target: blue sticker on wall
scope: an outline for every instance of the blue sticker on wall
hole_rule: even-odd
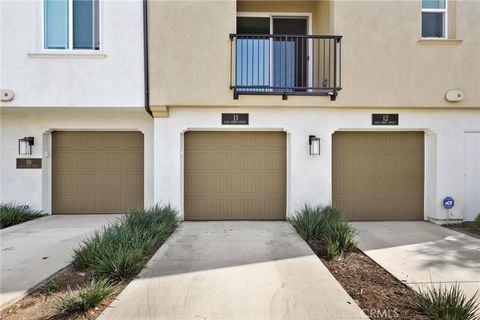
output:
[[[443,206],[447,209],[452,209],[454,206],[454,199],[451,197],[445,197],[443,200]]]

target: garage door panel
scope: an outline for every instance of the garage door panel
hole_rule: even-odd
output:
[[[335,201],[335,205],[345,210],[348,214],[349,219],[354,220],[414,220],[418,219],[418,215],[414,214],[418,211],[418,206],[423,206],[423,197],[416,197],[406,196],[402,197],[380,196],[365,196],[351,196],[345,199],[339,198]]]
[[[232,169],[233,165],[233,160],[234,154],[227,152],[213,152],[209,153],[201,163],[202,166],[197,168],[199,170],[210,170],[217,171],[228,170]]]
[[[59,156],[57,161],[56,162],[56,168],[57,172],[59,172],[69,168],[71,163],[72,163],[77,160],[76,159],[75,154],[71,152],[67,151],[57,151],[53,150],[54,154]]]
[[[333,203],[344,210],[349,218],[355,220],[418,220],[423,219],[424,141],[423,132],[336,132],[333,137],[333,178]]]
[[[66,194],[66,193],[59,196],[53,198],[52,204],[56,211],[54,213],[60,212],[66,214],[70,214],[77,213],[77,209],[83,212],[93,212],[95,209],[96,197],[96,193],[85,193],[80,196],[77,194]]]
[[[125,195],[124,193],[108,193],[106,194],[96,195],[96,210],[103,212],[109,212],[112,210],[115,212],[124,212],[130,209],[143,207],[143,194],[129,194]]]
[[[262,190],[264,195],[280,195],[284,197],[286,194],[284,186],[286,186],[286,179],[284,175],[280,175],[276,174],[278,175],[268,175],[264,176],[263,181],[263,190]]]
[[[94,153],[90,152],[78,152],[66,150],[62,149],[62,151],[53,151],[56,159],[56,170],[63,171],[70,171],[72,167],[76,170],[89,169],[95,169],[96,160]]]
[[[232,168],[232,154],[227,152],[216,152],[194,151],[190,151],[191,157],[185,159],[185,168],[192,172],[197,171],[201,171],[203,172],[207,170],[210,172],[222,171],[223,170],[228,170]]]
[[[100,156],[100,155],[96,157],[98,163],[94,166],[99,170],[119,171],[126,168],[126,163],[128,160],[128,154],[120,151],[107,151],[104,155]],[[122,156],[122,161],[117,160]]]
[[[241,152],[243,153],[238,153],[238,157],[236,157],[235,165],[233,169],[236,170],[248,171],[252,171],[263,170],[265,166],[265,161],[263,158],[263,153],[253,152]]]
[[[423,191],[423,187],[416,184],[417,180],[417,176],[411,177],[400,177],[393,183],[390,181],[385,181],[385,177],[367,177],[358,179],[354,179],[351,187],[349,188],[350,194],[363,195],[368,196],[372,194],[387,195],[394,194],[398,196],[406,192],[409,194],[417,194]]]
[[[348,194],[388,194],[392,193],[399,194],[408,190],[408,192],[417,194],[423,192],[423,185],[418,183],[418,176],[417,174],[389,175],[389,179],[386,179],[385,175],[380,173],[375,173],[370,175],[357,175],[354,177],[336,177],[336,187],[334,190],[335,194],[339,195]]]
[[[363,172],[378,172],[385,171],[392,172],[399,171],[403,172],[407,171],[414,172],[423,172],[423,166],[418,165],[423,163],[423,155],[414,153],[397,153],[362,155],[353,153],[351,154],[336,154],[336,165],[339,171],[344,172],[349,171],[356,172],[354,171]]]
[[[98,178],[100,178],[98,182],[96,182],[100,184],[96,186],[104,190],[105,193],[114,192],[118,192],[127,187],[128,187],[128,183],[124,182],[124,176],[120,173],[116,173],[118,174],[103,174]]]
[[[265,170],[282,172],[284,170],[285,164],[284,155],[285,157],[284,151],[270,151],[264,158],[265,162],[264,167]]]
[[[193,220],[269,220],[279,219],[278,211],[284,210],[282,203],[283,198],[279,197],[263,199],[241,197],[243,198],[211,198],[207,200],[203,199],[190,199],[184,208],[186,212],[193,210],[195,211],[195,216]],[[192,220],[191,217],[187,219]]]
[[[72,141],[70,141],[70,147],[73,148],[77,147],[81,150],[85,149],[88,150],[94,149],[98,147],[99,148],[105,148],[105,143],[100,142],[96,141],[95,137],[96,137],[94,132],[86,132],[85,134],[76,137],[72,135]]]
[[[246,175],[244,176],[238,176],[239,182],[235,185],[238,187],[235,191],[245,195],[252,194],[263,193],[263,181],[262,177],[258,177],[254,175]]]
[[[114,212],[120,212],[124,207],[124,201],[123,194],[119,193],[111,193],[109,194],[105,193],[100,195],[96,195],[96,210],[100,212],[107,212],[111,210]]]
[[[192,198],[185,202],[185,212],[195,212],[195,219],[200,220],[207,220],[222,219],[229,220],[233,218],[232,212],[233,208],[233,202],[231,198],[226,199],[222,198]]]
[[[228,193],[232,193],[232,177],[228,176],[220,175],[191,175],[185,178],[185,193],[194,196],[205,195],[211,192],[217,194]]]
[[[134,192],[143,194],[143,190],[144,186],[144,178],[143,171],[132,171],[123,174],[123,189],[128,191],[129,193]]]
[[[280,132],[187,132],[185,136],[185,158],[184,162],[185,178],[185,218],[191,220],[221,220],[244,219],[285,219],[286,158],[285,153],[285,134]]]
[[[53,213],[58,214],[65,213],[69,214],[80,213],[124,213],[128,208],[143,207],[144,174],[143,169],[144,156],[143,147],[143,135],[139,132],[73,132],[54,132],[52,136],[52,201]]]
[[[91,174],[73,173],[69,174],[57,174],[56,178],[55,178],[57,190],[57,194],[63,194],[72,190],[82,190],[86,191],[90,190],[95,190],[96,182],[96,176]]]

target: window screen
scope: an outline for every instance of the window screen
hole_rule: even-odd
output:
[[[45,0],[44,5],[44,36],[45,40],[44,47],[47,49],[68,49],[69,40],[68,42],[69,26],[68,20],[69,10],[69,0]]]
[[[446,4],[446,0],[422,0],[422,38],[447,38],[446,29],[447,9]]]
[[[422,37],[427,38],[433,37],[438,38],[442,38],[444,33],[443,29],[444,13],[422,12]]]
[[[73,49],[98,49],[98,0],[73,0]]]

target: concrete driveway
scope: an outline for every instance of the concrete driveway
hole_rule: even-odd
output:
[[[120,215],[71,215],[67,216],[49,216],[27,222],[0,230],[1,249],[0,300],[0,310],[23,297],[30,290],[47,279],[55,273],[70,264],[72,260],[72,250],[82,240],[95,230],[118,218]]]
[[[287,222],[235,221],[237,222],[183,222],[177,231],[157,252],[137,279],[133,280],[111,305],[98,319],[296,319],[365,319],[364,314],[321,262]]]
[[[415,288],[421,285],[440,284],[451,284],[457,282],[468,296],[473,296],[476,290],[480,290],[480,240],[428,222],[353,222],[353,226],[358,232],[359,248],[380,265],[400,280]]]

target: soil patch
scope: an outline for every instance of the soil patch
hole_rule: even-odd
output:
[[[128,279],[116,285],[112,293],[107,297],[96,307],[84,313],[64,315],[59,314],[56,307],[58,303],[58,298],[67,296],[68,286],[75,294],[79,286],[83,286],[92,279],[92,272],[88,270],[86,271],[78,271],[73,266],[69,266],[54,277],[59,280],[61,287],[60,291],[53,293],[45,293],[43,287],[37,289],[25,297],[9,307],[1,311],[0,318],[7,320],[71,320],[75,319],[80,320],[89,320],[96,319],[100,314],[117,296],[132,279]]]
[[[330,261],[325,258],[325,247],[321,241],[308,241],[309,245],[347,292],[351,296],[370,319],[391,319],[414,320],[427,320],[429,319],[417,304],[414,292],[407,286],[397,279],[359,250],[349,253],[340,260]]]
[[[480,227],[473,222],[464,222],[459,224],[445,225],[443,226],[455,231],[460,232],[473,237],[480,239]]]

